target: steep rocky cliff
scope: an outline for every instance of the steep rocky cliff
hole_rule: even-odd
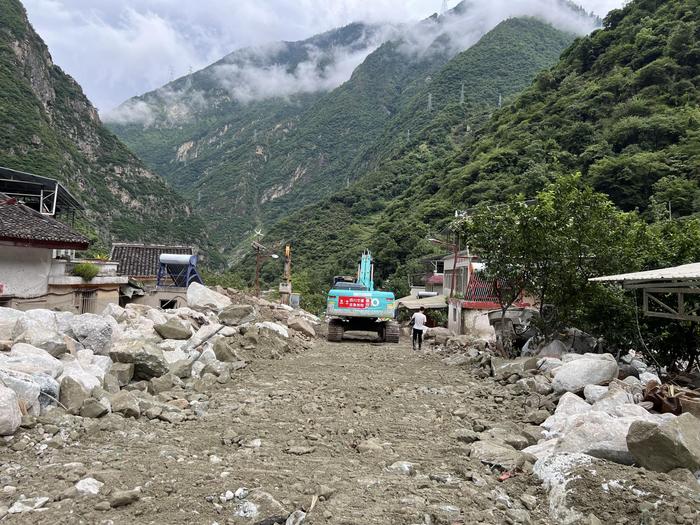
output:
[[[86,207],[84,215],[78,219],[78,227],[94,236],[94,249],[104,250],[110,240],[177,241],[202,245],[206,244],[203,225],[182,198],[175,194],[159,176],[150,171],[110,132],[103,126],[95,109],[74,80],[54,64],[46,46],[30,25],[23,7],[18,0],[0,0],[0,165],[58,179],[65,184]]]

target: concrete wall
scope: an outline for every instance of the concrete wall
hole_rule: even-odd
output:
[[[34,248],[5,245],[0,245],[0,282],[5,284],[4,294],[22,297],[30,297],[45,294],[48,289],[48,279],[51,268],[52,249]]]
[[[29,299],[14,298],[9,306],[22,311],[39,308],[61,311],[68,311],[75,314],[88,313],[100,314],[110,303],[119,305],[119,290],[117,286],[109,287],[104,287],[94,290],[94,296],[88,301],[82,301],[82,292],[91,290],[90,288],[76,289],[66,287],[50,286],[48,294]]]
[[[491,339],[495,338],[495,331],[490,324],[488,319],[487,310],[474,310],[462,309],[462,333],[476,336],[487,339]]]
[[[462,308],[460,300],[451,300],[448,306],[448,328],[451,333],[458,335],[466,334],[488,339],[495,338],[495,332],[488,319],[488,310],[468,309]]]
[[[186,294],[188,290],[185,288],[160,288],[156,290],[152,289],[146,291],[145,295],[141,296],[134,295],[132,299],[126,301],[129,303],[142,304],[157,308],[161,308],[161,301],[167,301],[172,300],[176,301],[175,309],[176,308],[187,306]]]

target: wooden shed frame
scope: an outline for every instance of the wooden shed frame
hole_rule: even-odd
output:
[[[687,300],[687,296],[700,296],[700,262],[675,267],[625,274],[601,277],[590,279],[591,282],[616,283],[621,284],[624,289],[642,290],[642,310],[645,316],[684,321],[700,322],[699,306],[691,304]]]

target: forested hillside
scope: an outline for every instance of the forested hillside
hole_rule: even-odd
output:
[[[325,83],[333,84],[335,75],[349,74],[363,57],[380,44],[392,28],[355,23],[299,42],[286,42],[236,51],[208,67],[173,82],[159,89],[128,101],[107,116],[109,125],[139,156],[176,186],[194,205],[204,217],[219,246],[229,250],[261,222],[262,210],[287,194],[305,179],[328,164],[329,160],[322,145],[311,152],[302,149],[307,141],[332,136],[325,120],[337,118],[344,104],[362,112],[362,97],[375,85],[362,79],[357,99],[352,101],[340,95],[341,106],[332,109],[330,114],[322,110],[307,111],[317,103],[323,108],[329,104],[323,100],[327,90],[317,88]],[[274,203],[278,210],[284,210],[285,206]]]
[[[499,201],[519,192],[531,197],[557,174],[579,172],[599,190],[607,193],[623,210],[637,208],[650,215],[656,202],[662,206],[669,202],[677,215],[697,212],[700,170],[700,4],[692,0],[634,0],[623,9],[612,11],[604,20],[604,28],[576,41],[553,69],[540,73],[530,87],[495,115],[474,141],[448,160],[438,161],[383,211],[372,234],[374,246],[380,258],[388,263],[383,269],[385,277],[399,269],[392,262],[412,259],[428,249],[423,238],[428,230],[448,223],[453,209],[463,209],[482,201]]]
[[[436,250],[425,239],[449,224],[455,212],[483,201],[501,201],[519,192],[531,197],[558,174],[582,172],[584,179],[610,195],[622,209],[638,208],[649,217],[668,210],[677,215],[697,212],[700,201],[700,4],[691,0],[635,0],[623,9],[612,11],[604,21],[604,28],[578,40],[564,52],[557,66],[540,73],[526,90],[491,116],[483,115],[484,127],[464,141],[449,142],[440,130],[461,128],[438,125],[443,116],[438,114],[433,125],[396,160],[367,176],[349,189],[333,196],[318,210],[310,208],[278,224],[273,230],[276,237],[294,240],[301,263],[320,270],[309,289],[322,289],[328,276],[351,267],[360,245],[372,248],[378,259],[378,275],[386,285],[405,292],[408,275],[420,270],[420,258]]]
[[[205,69],[124,104],[112,116],[112,129],[149,163],[183,192],[207,221],[219,245],[232,261],[248,250],[248,240],[255,228],[267,228],[276,221],[308,204],[315,203],[348,186],[403,148],[403,141],[414,142],[419,133],[450,100],[459,99],[461,84],[435,83],[435,76],[450,59],[476,42],[511,11],[534,13],[555,19],[560,26],[583,33],[595,26],[596,20],[564,0],[543,0],[523,6],[517,5],[495,8],[464,1],[448,13],[400,28],[354,24],[302,42],[280,44],[265,50],[242,50]],[[492,79],[488,96],[494,108],[499,98],[517,90],[507,85],[514,75],[510,70],[502,83]],[[549,66],[572,37],[563,38],[552,48],[546,40],[538,66]],[[522,44],[516,30],[500,45],[516,50]],[[473,64],[473,75],[480,76],[490,61],[485,56],[483,64]],[[465,90],[471,89],[471,72],[464,72]],[[344,71],[348,81],[338,81]]]
[[[517,18],[502,22],[475,45],[455,57],[433,75],[429,83],[421,85],[399,113],[392,119],[383,135],[368,151],[376,163],[375,169],[368,171],[355,183],[318,204],[306,208],[282,220],[270,230],[268,238],[290,240],[295,248],[296,265],[313,269],[315,286],[324,287],[332,275],[352,268],[361,249],[370,245],[381,253],[377,266],[382,275],[390,275],[401,259],[395,258],[391,250],[397,250],[404,238],[413,238],[415,232],[426,232],[438,222],[453,214],[454,208],[447,199],[425,205],[419,200],[410,203],[412,213],[421,214],[420,222],[414,224],[407,220],[398,220],[386,225],[392,234],[378,244],[376,236],[386,212],[402,200],[408,189],[438,163],[462,151],[473,139],[475,131],[487,123],[492,112],[498,110],[499,94],[505,104],[514,95],[527,86],[540,71],[556,62],[560,54],[573,40],[574,36],[557,30],[544,22],[531,18]],[[439,189],[437,185],[426,189],[433,192]],[[429,95],[433,108],[427,105]]]
[[[110,240],[133,240],[165,242],[171,240],[202,245],[207,243],[202,222],[196,218],[189,205],[169,188],[159,176],[150,171],[110,132],[101,124],[98,114],[75,81],[53,63],[47,47],[29,24],[24,8],[18,0],[0,0],[0,165],[58,179],[66,185],[86,207],[86,214],[80,221],[80,227],[93,237],[95,250],[106,250]]]

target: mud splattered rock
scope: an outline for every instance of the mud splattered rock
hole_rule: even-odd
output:
[[[700,420],[691,414],[686,413],[670,421],[658,425],[650,422],[641,421],[632,423],[626,438],[627,445],[635,461],[640,465],[648,469],[663,472],[667,472],[676,468],[686,468],[692,471],[700,470]]]
[[[166,323],[153,325],[155,330],[163,339],[180,340],[185,340],[190,338],[192,334],[190,329],[187,327],[180,321],[174,318],[170,318]]]
[[[114,363],[110,369],[109,374],[113,376],[116,380],[119,386],[122,387],[126,386],[132,379],[134,374],[134,363]]]
[[[19,408],[17,395],[14,391],[0,384],[0,436],[12,435],[20,425],[22,420],[22,415]]]
[[[305,320],[301,318],[296,317],[288,319],[288,327],[295,331],[300,332],[309,337],[314,338],[316,337],[316,333],[313,327],[310,323]]]
[[[513,470],[521,467],[528,461],[532,462],[537,461],[535,457],[529,454],[518,451],[514,448],[503,443],[479,441],[471,444],[470,457],[478,460],[485,464],[499,467],[508,470]]]
[[[504,359],[495,357],[491,357],[491,363],[492,373],[495,379],[505,379],[515,374],[520,375],[524,374],[525,371],[535,369],[537,366],[538,359],[534,357],[524,357],[513,359]]]
[[[597,385],[607,384],[618,376],[618,366],[614,357],[609,354],[585,354],[579,358],[565,363],[555,371],[552,385],[555,392],[559,393],[568,392],[577,393],[583,391],[586,385],[592,384]]]
[[[72,377],[64,377],[60,384],[60,392],[59,401],[66,407],[69,412],[76,414],[79,412],[85,400],[89,398],[89,394],[88,393],[79,382]]]
[[[397,461],[386,468],[391,472],[402,475],[409,476],[414,476],[416,473],[416,465],[410,462],[406,461]]]
[[[139,418],[140,414],[139,399],[129,391],[123,390],[111,396],[112,411],[120,413],[127,417]]]
[[[358,444],[356,448],[358,452],[362,453],[366,453],[381,452],[384,450],[380,441],[376,438],[370,438],[370,439],[363,441]]]
[[[101,400],[93,398],[87,398],[83,403],[80,410],[80,415],[83,417],[94,418],[98,418],[103,416],[107,414],[110,410],[109,404]]]
[[[310,454],[315,451],[315,447],[299,446],[293,446],[285,449],[285,453],[292,455],[296,455],[298,456]]]
[[[458,441],[469,444],[479,440],[479,437],[477,433],[470,429],[464,428],[459,428],[452,432],[451,437],[455,438]]]
[[[228,326],[237,326],[251,322],[255,319],[256,314],[255,309],[252,305],[238,304],[233,304],[226,307],[220,312],[219,317],[220,322]]]
[[[168,365],[162,351],[152,343],[145,341],[126,341],[117,343],[113,346],[110,352],[111,359],[115,362],[122,363],[132,363],[134,366],[134,379],[141,380],[147,380],[153,377],[158,377],[168,372]]]
[[[139,500],[141,496],[141,489],[138,487],[132,490],[120,490],[114,491],[111,495],[109,499],[109,503],[112,508],[116,508],[124,506],[129,505]]]

